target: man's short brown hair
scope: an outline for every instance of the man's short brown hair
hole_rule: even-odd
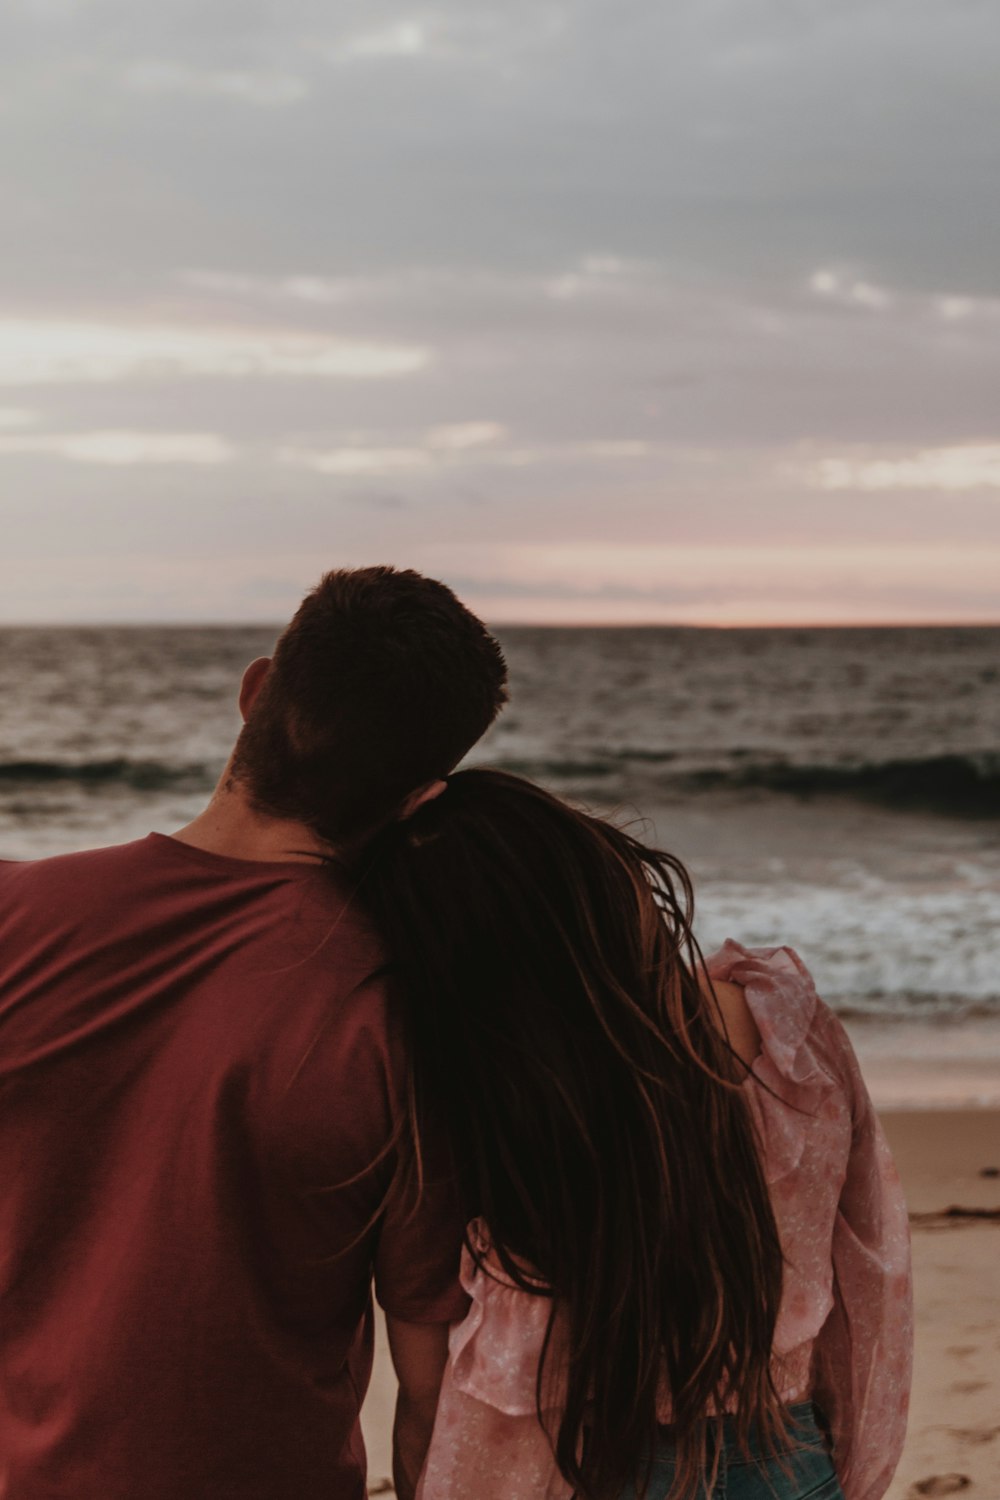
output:
[[[385,823],[412,790],[449,773],[490,725],[506,699],[506,668],[501,648],[479,619],[443,584],[412,571],[382,566],[329,571],[307,596],[277,643],[269,670],[237,742],[232,770],[260,811],[304,823],[329,842],[354,838]]]

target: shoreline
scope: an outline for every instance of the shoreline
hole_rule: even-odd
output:
[[[991,1016],[966,1020],[936,1019],[845,1019],[845,1025],[857,1055],[865,1081],[880,1116],[935,1114],[988,1113],[1000,1110],[1000,1017]]]

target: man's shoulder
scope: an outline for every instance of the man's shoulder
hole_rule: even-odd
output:
[[[12,891],[55,889],[62,887],[84,889],[119,872],[125,877],[142,860],[146,839],[139,839],[125,843],[84,849],[29,859],[0,858],[0,885]]]

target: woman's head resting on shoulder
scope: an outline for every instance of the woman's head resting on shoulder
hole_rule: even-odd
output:
[[[554,1437],[560,1469],[584,1498],[614,1495],[633,1476],[638,1453],[649,1452],[666,1392],[682,1461],[679,1481],[692,1482],[704,1452],[706,1416],[728,1400],[748,1423],[778,1409],[770,1377],[770,1351],[781,1286],[780,1248],[741,1081],[744,1072],[725,1040],[691,927],[693,900],[689,877],[678,860],[512,774],[475,768],[452,774],[444,792],[380,835],[367,854],[360,887],[382,930],[402,986],[414,1091],[414,1135],[423,1110],[439,1112],[451,1137],[467,1216],[483,1218],[504,1271],[537,1295],[537,1273],[560,1309],[561,1423]]]

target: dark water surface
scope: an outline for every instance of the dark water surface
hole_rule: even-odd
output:
[[[699,933],[708,947],[729,934],[749,943],[792,942],[810,962],[827,998],[850,1016],[910,1018],[1000,1018],[1000,627],[846,629],[502,629],[512,675],[512,704],[471,759],[516,769],[601,810],[648,817],[649,833],[688,859],[699,883]],[[7,628],[0,629],[0,855],[23,858],[174,829],[190,818],[210,793],[239,727],[235,698],[242,667],[273,645],[276,630],[256,627]]]

